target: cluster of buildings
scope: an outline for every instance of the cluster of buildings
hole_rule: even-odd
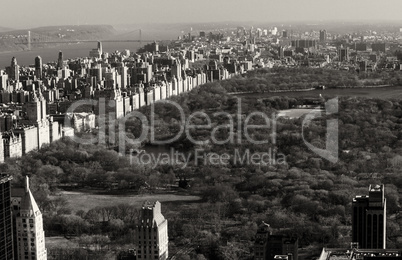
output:
[[[36,57],[32,66],[20,66],[14,57],[9,66],[0,72],[0,130],[3,139],[0,143],[0,162],[9,157],[18,157],[64,136],[71,136],[78,132],[90,131],[98,125],[96,115],[109,114],[108,118],[120,118],[141,107],[191,90],[200,85],[210,82],[227,79],[255,68],[281,66],[297,66],[326,67],[367,71],[383,68],[399,68],[398,58],[387,56],[388,46],[376,38],[334,35],[325,30],[302,33],[285,30],[280,31],[275,27],[268,29],[238,27],[234,29],[207,33],[203,31],[194,36],[191,32],[165,45],[154,42],[145,46],[136,54],[127,50],[110,53],[104,52],[101,41],[90,51],[88,57],[65,60],[60,50],[57,61],[44,64],[41,57]],[[82,105],[70,112],[71,105],[78,100],[87,100],[86,105]]]
[[[110,53],[104,52],[101,43],[89,52],[89,57],[65,60],[61,51],[56,62],[44,64],[39,56],[35,58],[34,66],[19,66],[15,57],[11,61],[10,66],[0,72],[0,128],[3,140],[0,144],[0,162],[9,157],[18,157],[64,136],[71,136],[78,132],[89,131],[97,126],[97,115],[106,115],[110,118],[118,119],[125,116],[134,110],[161,100],[190,91],[197,86],[210,82],[227,79],[254,68],[253,58],[259,54],[261,50],[255,49],[252,43],[238,46],[235,53],[233,48],[227,48],[219,43],[209,44],[203,41],[195,43],[182,40],[161,47],[157,42],[146,45],[139,54],[128,51]],[[86,100],[86,105],[82,105],[71,111],[71,105],[80,100]],[[218,41],[219,35],[208,35]]]
[[[385,192],[384,185],[369,185],[369,195],[357,196],[352,200],[352,233],[351,246],[348,248],[323,248],[321,255],[319,260],[332,260],[341,258],[345,260],[360,259],[369,259],[373,258],[380,259],[384,257],[387,259],[402,259],[402,250],[390,249],[386,249],[386,201],[384,193]],[[285,259],[292,260],[298,258],[298,238],[280,234],[273,234],[268,224],[263,223],[258,229],[254,246],[254,260],[261,260]]]
[[[45,238],[42,215],[29,187],[29,178],[25,177],[25,183],[23,188],[11,188],[12,176],[0,175],[0,260],[47,260],[47,251],[45,245]],[[138,225],[136,231],[136,243],[137,249],[132,252],[131,256],[124,259],[152,260],[156,259],[160,260],[164,260],[168,259],[168,232],[167,221],[161,213],[161,203],[157,201],[155,202],[145,202],[142,207]]]
[[[237,54],[241,54],[245,51],[248,55],[246,59],[252,62],[253,66],[264,67],[292,67],[299,66],[320,68],[325,67],[362,72],[370,72],[378,70],[401,70],[400,62],[402,55],[397,56],[394,51],[400,49],[401,37],[400,33],[388,37],[387,35],[373,31],[367,31],[350,34],[343,34],[331,33],[326,30],[294,31],[291,27],[280,30],[275,27],[269,29],[237,27],[239,28],[224,30],[216,34],[201,32],[199,36],[184,35],[182,38],[195,43],[208,41],[212,45],[218,42],[223,51]]]

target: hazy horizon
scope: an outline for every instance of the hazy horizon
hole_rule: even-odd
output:
[[[162,24],[195,23],[232,23],[236,22],[259,23],[335,22],[370,22],[379,21],[395,23],[402,20],[399,11],[402,4],[401,0],[388,0],[385,4],[379,1],[355,0],[339,0],[335,1],[323,0],[251,0],[247,1],[219,0],[205,0],[201,2],[190,0],[155,0],[138,2],[130,0],[109,1],[103,0],[71,0],[67,3],[53,0],[18,0],[14,1],[8,1],[2,4],[3,10],[9,10],[0,17],[0,26],[17,29],[21,29],[55,25],[71,25],[104,24],[116,26],[134,24]]]

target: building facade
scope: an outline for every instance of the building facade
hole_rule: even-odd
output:
[[[254,260],[272,260],[280,258],[285,258],[289,260],[298,260],[298,238],[280,234],[272,234],[271,230],[268,224],[263,222],[259,227],[257,231],[256,238],[254,245]]]
[[[168,230],[167,221],[164,217],[161,212],[161,206],[160,202],[156,201],[155,203],[145,202],[142,208],[139,223],[137,227],[137,259],[142,260],[156,260],[154,259],[164,260],[168,259]]]
[[[47,251],[45,247],[45,236],[43,228],[43,222],[42,215],[30,190],[29,185],[29,178],[26,176],[25,183],[25,188],[13,189],[12,192],[11,204],[13,209],[13,215],[15,226],[14,246],[16,247],[16,259],[23,260],[25,259],[30,260],[47,260]]]
[[[386,249],[386,200],[384,196],[384,185],[369,185],[369,196],[357,196],[353,199],[352,206],[352,242],[357,243],[359,248],[366,249]]]
[[[11,206],[10,207],[11,199],[11,183],[12,177],[10,176],[0,175],[0,235],[0,260],[14,260],[13,237],[13,224]]]

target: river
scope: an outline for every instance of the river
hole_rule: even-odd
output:
[[[75,43],[62,45],[52,46],[44,48],[37,48],[30,51],[22,51],[6,52],[0,53],[0,69],[4,69],[6,66],[10,66],[12,57],[16,57],[17,61],[20,66],[26,66],[34,64],[34,60],[36,56],[41,56],[44,64],[48,62],[57,61],[59,51],[62,51],[64,60],[76,58],[81,57],[88,57],[90,50],[97,47],[97,43],[92,42],[90,43]],[[127,49],[133,52],[137,51],[141,44],[134,42],[102,42],[103,51],[111,53],[117,50],[122,51]]]

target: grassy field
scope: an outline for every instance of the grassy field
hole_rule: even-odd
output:
[[[186,195],[170,194],[155,194],[133,195],[102,195],[88,192],[66,191],[62,191],[59,196],[66,198],[69,203],[69,207],[73,213],[82,210],[87,211],[98,206],[103,207],[116,205],[121,204],[128,204],[140,208],[145,201],[155,201],[157,200],[162,203],[165,202],[186,202],[199,201],[201,198],[197,196]]]
[[[52,237],[46,237],[45,241],[46,245],[46,248],[60,247],[73,248],[77,248],[78,246],[78,244],[77,243],[67,239],[65,237],[59,236],[56,236]]]
[[[316,109],[289,109],[287,110],[282,110],[278,113],[277,117],[294,118],[299,118],[304,115],[308,113],[317,113],[319,116],[321,113],[321,111]]]
[[[301,97],[312,97],[317,98],[320,94],[324,97],[328,97],[329,98],[339,96],[364,97],[372,98],[389,99],[402,99],[402,86],[397,87],[370,88],[342,88],[332,89],[318,90],[295,92],[289,92],[271,93],[267,92],[263,93],[248,93],[235,95],[239,97],[250,98],[266,98],[276,96]]]

